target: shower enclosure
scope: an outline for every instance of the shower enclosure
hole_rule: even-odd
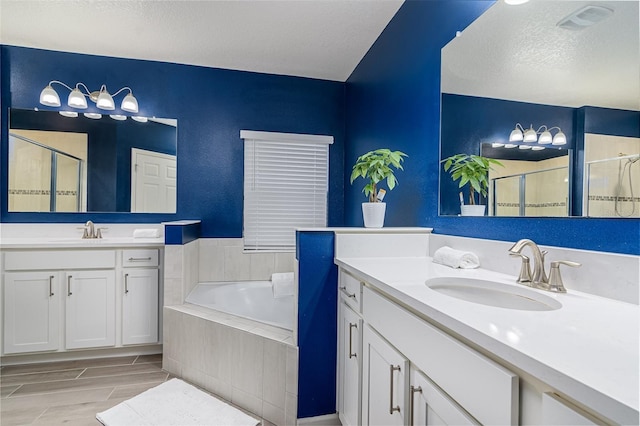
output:
[[[585,215],[592,217],[640,217],[640,160],[640,154],[629,155],[621,153],[616,157],[586,162],[586,187],[584,203]]]
[[[9,133],[9,167],[8,204],[8,211],[55,212],[76,212],[83,211],[83,203],[82,186],[84,161],[75,156],[39,142],[17,134]]]
[[[569,212],[569,187],[568,182],[569,167],[558,167],[490,179],[491,181],[489,198],[490,202],[490,216],[567,216]]]

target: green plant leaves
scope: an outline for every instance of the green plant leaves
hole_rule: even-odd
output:
[[[365,196],[368,196],[371,202],[377,202],[376,191],[376,184],[386,179],[387,186],[391,191],[398,183],[394,175],[394,169],[403,170],[402,163],[407,155],[400,151],[392,151],[388,149],[376,149],[360,156],[354,164],[350,178],[350,183],[353,183],[357,178],[361,177],[370,180],[363,189]]]
[[[462,154],[457,154],[442,160],[444,166],[444,170],[450,173],[454,181],[460,180],[459,185],[460,189],[469,183],[469,196],[470,204],[475,204],[474,191],[482,195],[486,196],[489,183],[488,176],[489,170],[492,170],[492,165],[504,166],[497,160],[481,156]]]

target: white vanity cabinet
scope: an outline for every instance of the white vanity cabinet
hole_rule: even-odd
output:
[[[122,250],[123,273],[122,278],[122,345],[153,343],[158,342],[158,300],[159,296],[158,263],[158,249],[142,249],[138,250]]]
[[[65,348],[73,349],[115,346],[115,270],[78,270],[65,272]]]
[[[100,242],[86,242],[87,247],[2,250],[2,355],[39,354],[46,358],[45,353],[72,351],[87,349],[115,349],[130,345],[157,345],[159,340],[159,307],[161,256],[161,248],[133,247],[129,248],[99,247]]]
[[[406,378],[408,374],[408,360],[369,326],[365,323],[363,337],[363,373],[362,416],[363,424],[387,426],[398,425],[404,425],[407,415],[405,392]]]
[[[423,373],[414,366],[411,366],[408,392],[409,406],[408,425],[480,425],[477,421],[445,393]]]
[[[362,359],[362,344],[363,322],[360,315],[361,283],[344,272],[340,274],[338,310],[338,360],[337,401],[339,417],[343,426],[356,426],[361,425]]]
[[[53,351],[59,348],[60,323],[59,318],[61,295],[59,280],[57,272],[45,271],[36,271],[32,272],[13,272],[4,274],[4,352],[8,354],[44,351]]]

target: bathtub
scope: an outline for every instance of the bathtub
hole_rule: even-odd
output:
[[[185,302],[268,324],[291,331],[293,327],[294,313],[294,296],[287,296],[274,298],[270,281],[244,281],[242,282],[208,282],[198,283],[186,298]]]

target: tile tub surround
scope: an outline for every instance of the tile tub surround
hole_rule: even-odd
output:
[[[297,415],[298,369],[298,349],[291,344],[291,333],[281,329],[192,305],[164,307],[165,329],[163,351],[163,369],[185,379],[242,408],[275,424],[295,424]]]

